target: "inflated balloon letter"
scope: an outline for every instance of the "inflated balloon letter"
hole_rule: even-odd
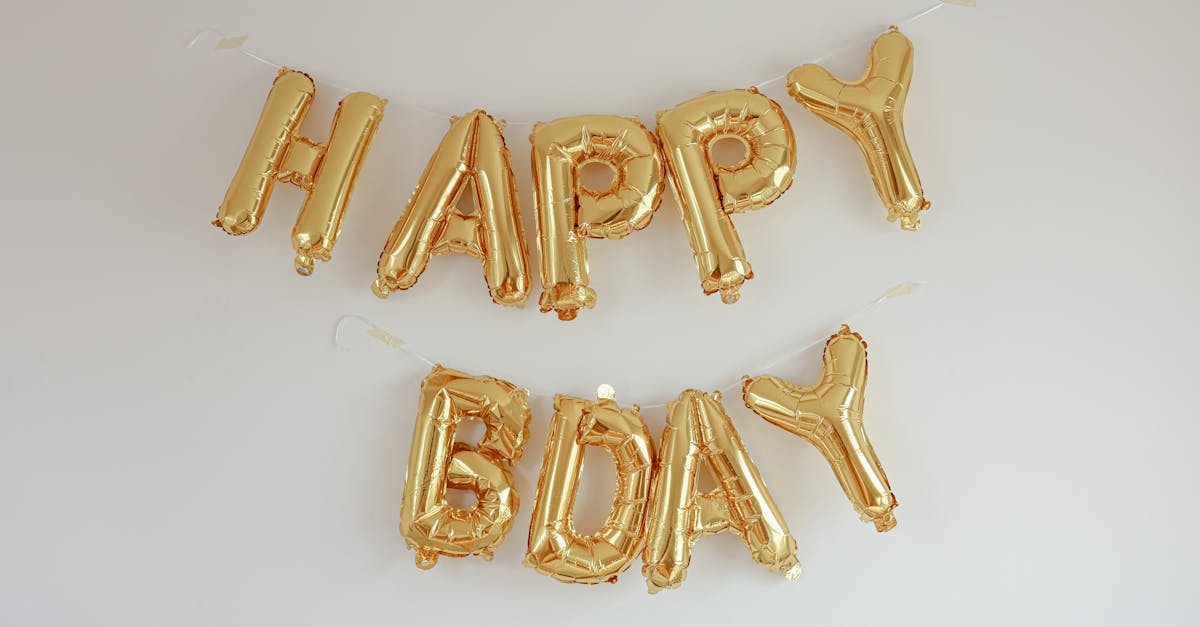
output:
[[[378,276],[371,288],[378,297],[385,298],[392,290],[412,288],[426,267],[432,254],[463,253],[483,260],[485,278],[493,301],[501,305],[523,306],[529,292],[528,252],[522,228],[510,156],[503,139],[502,126],[484,111],[476,110],[461,117],[452,118],[449,129],[424,170],[404,212],[393,228],[378,261]],[[478,211],[475,215],[467,216],[454,209],[460,195],[473,186]]]
[[[821,381],[809,387],[799,387],[773,376],[748,377],[744,379],[743,398],[748,407],[770,422],[811,442],[827,459],[844,491],[864,521],[873,522],[879,532],[889,531],[896,523],[893,512],[897,504],[886,475],[866,434],[862,415],[867,374],[866,342],[844,325],[826,343]]]
[[[592,402],[558,394],[554,400],[555,414],[551,423],[537,489],[525,564],[567,583],[615,582],[642,547],[643,529],[651,484],[654,459],[652,439],[636,408],[621,410],[613,398]],[[610,514],[598,533],[588,536],[578,536],[572,518],[586,444],[600,446],[613,456],[617,472],[616,493]]]
[[[543,287],[540,303],[541,312],[556,311],[560,320],[573,320],[581,309],[594,307],[596,295],[589,285],[585,237],[619,239],[649,224],[661,200],[664,172],[659,150],[654,137],[637,118],[626,118],[608,115],[587,115],[536,124],[530,137]],[[615,172],[612,183],[603,190],[592,190],[580,182],[580,168],[591,163],[605,164]]]
[[[269,201],[276,181],[293,183],[305,191],[306,196],[293,231],[292,242],[296,253],[294,268],[305,277],[314,271],[314,260],[328,261],[340,232],[343,217],[358,175],[377,127],[382,118],[386,101],[365,92],[351,93],[341,101],[332,123],[328,142],[322,144],[297,134],[316,92],[312,79],[301,72],[282,68],[276,77],[246,151],[213,223],[231,235],[245,235],[257,227]]]
[[[663,435],[658,467],[653,483],[643,570],[650,593],[678,587],[685,578],[694,544],[700,536],[730,531],[741,536],[759,564],[793,579],[800,574],[795,541],[756,468],[724,410],[718,393],[708,394],[698,390],[687,390],[667,405],[667,424]],[[698,463],[701,459],[706,462],[719,487],[708,493],[697,492]]]
[[[520,457],[529,433],[530,411],[528,405],[528,393],[505,381],[489,377],[475,377],[436,365],[422,383],[416,422],[405,482],[400,528],[408,547],[416,551],[416,565],[423,569],[432,568],[440,555],[459,557],[478,554],[487,561],[511,528],[520,503],[510,469]],[[462,420],[480,420],[487,430],[475,448],[455,440],[456,428]],[[449,488],[473,491],[478,500],[469,510],[448,505],[446,494]]]
[[[908,148],[903,126],[903,112],[912,74],[913,48],[910,40],[894,28],[877,39],[871,47],[867,69],[859,80],[847,83],[840,80],[818,65],[808,64],[793,69],[788,75],[789,93],[808,110],[850,135],[863,153],[878,194],[888,211],[888,221],[899,220],[903,230],[916,231],[920,225],[919,212],[930,208],[930,203],[924,197],[920,179]]]
[[[790,123],[777,103],[751,89],[707,93],[658,114],[657,132],[664,150],[673,185],[705,295],[720,292],[723,303],[735,303],[743,283],[754,275],[729,214],[764,207],[778,198],[792,183],[795,160],[795,141]],[[731,138],[745,145],[745,155],[741,162],[731,165],[719,164],[712,157],[712,145],[724,138]]]

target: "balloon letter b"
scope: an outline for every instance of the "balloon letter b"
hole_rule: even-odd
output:
[[[416,551],[416,565],[423,569],[433,568],[440,554],[459,557],[475,554],[488,560],[511,528],[519,503],[510,469],[520,457],[529,432],[530,413],[527,393],[504,381],[490,377],[474,377],[436,365],[422,383],[418,411],[405,482],[400,528],[408,546]],[[456,429],[461,420],[480,420],[487,428],[476,448],[454,442]],[[446,493],[448,488],[473,491],[478,501],[471,509],[461,509],[447,504]]]
[[[729,304],[737,301],[742,284],[754,276],[729,214],[764,207],[778,198],[792,183],[795,159],[794,136],[789,122],[777,103],[751,89],[704,94],[658,114],[657,132],[663,148],[704,293],[720,292],[722,301]],[[725,137],[743,143],[746,153],[741,162],[733,165],[716,164],[711,155],[712,145]]]
[[[365,92],[351,93],[341,101],[332,123],[328,143],[320,144],[296,134],[307,113],[315,92],[313,80],[304,73],[283,68],[276,77],[246,151],[213,223],[231,235],[245,235],[257,227],[268,203],[276,181],[293,183],[305,191],[306,196],[293,231],[292,241],[296,254],[294,267],[300,275],[310,275],[314,269],[314,260],[328,261],[339,234],[343,217],[357,177],[387,102]]]

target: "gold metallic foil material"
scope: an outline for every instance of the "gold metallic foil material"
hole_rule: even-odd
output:
[[[795,164],[795,141],[790,123],[777,103],[753,89],[706,93],[657,115],[657,129],[705,295],[719,292],[724,303],[738,301],[743,283],[754,275],[729,214],[764,207],[778,198],[792,183]],[[727,136],[745,144],[746,154],[740,163],[729,165],[717,164],[712,157],[712,145]]]
[[[276,181],[284,170],[283,166],[289,147],[298,140],[298,130],[310,107],[315,91],[312,79],[302,72],[281,70],[275,79],[245,153],[220,206],[214,224],[230,235],[244,235],[256,229],[270,199]]]
[[[793,580],[800,572],[796,543],[757,469],[722,406],[719,392],[710,394],[692,388],[667,405],[667,424],[663,434],[648,520],[643,572],[650,592],[678,587],[685,578],[693,547],[700,536],[730,531],[742,537],[756,562]],[[699,461],[705,462],[719,487],[708,493],[697,492]]]
[[[585,115],[536,124],[530,137],[543,289],[539,304],[541,312],[556,311],[560,320],[573,320],[581,309],[594,307],[597,295],[590,287],[585,237],[619,239],[649,224],[660,202],[665,173],[655,136],[637,119],[606,115]],[[580,168],[590,163],[604,163],[616,172],[611,185],[602,190],[592,190],[580,183]]]
[[[537,488],[525,564],[560,581],[591,584],[616,581],[618,575],[626,569],[642,547],[644,526],[655,458],[651,436],[636,407],[622,410],[613,399],[603,398],[594,402],[558,394],[554,400],[555,413],[551,422]],[[600,446],[613,456],[617,477],[614,501],[607,519],[597,534],[582,537],[576,532],[572,517],[579,479],[583,469],[584,448],[588,445]]]
[[[433,568],[441,554],[456,557],[478,555],[488,560],[510,530],[520,502],[510,470],[520,457],[529,435],[530,412],[527,392],[508,382],[491,377],[474,377],[439,365],[422,381],[417,416],[405,482],[400,529],[409,548],[416,551],[416,565],[423,569]],[[476,446],[455,442],[456,429],[462,420],[478,420],[485,424],[486,432]],[[447,503],[446,492],[449,488],[472,491],[478,499],[473,507],[462,510]]]
[[[787,77],[789,93],[808,110],[847,133],[861,149],[878,194],[888,212],[888,221],[899,220],[902,230],[915,231],[921,226],[919,212],[930,208],[930,202],[925,199],[919,176],[908,147],[903,125],[903,114],[912,74],[913,46],[909,39],[893,27],[890,31],[877,39],[871,47],[867,69],[861,78],[853,82],[843,82],[818,65],[808,64],[793,69]]]
[[[773,376],[745,377],[743,388],[743,399],[749,408],[770,422],[811,442],[827,459],[844,491],[863,520],[873,523],[880,533],[892,529],[896,523],[893,512],[897,504],[886,475],[868,438],[863,422],[863,409],[867,370],[867,346],[860,335],[844,326],[826,342],[821,379],[813,386],[800,387]]]
[[[328,143],[321,144],[297,134],[316,92],[312,79],[302,72],[282,69],[276,77],[246,151],[213,223],[231,235],[244,235],[257,227],[268,203],[276,181],[295,184],[307,193],[291,237],[296,254],[294,266],[299,274],[307,276],[313,272],[315,260],[328,261],[334,248],[354,185],[387,102],[365,92],[353,92],[340,102],[332,123]]]
[[[462,253],[482,260],[485,278],[493,301],[500,305],[523,306],[530,290],[528,251],[522,227],[510,155],[504,141],[502,126],[483,110],[475,110],[461,117],[452,118],[449,129],[429,161],[404,211],[388,237],[378,262],[376,279],[372,286],[373,292],[382,299],[396,289],[404,290],[414,286],[433,254]],[[473,188],[478,212],[468,217],[454,208],[467,188]]]

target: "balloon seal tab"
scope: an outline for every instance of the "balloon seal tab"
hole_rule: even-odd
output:
[[[438,554],[436,551],[423,549],[417,549],[415,557],[415,563],[417,567],[422,570],[430,570],[436,566],[438,559]]]
[[[315,262],[312,256],[302,253],[298,253],[295,258],[294,263],[294,268],[297,273],[302,276],[311,276],[314,270]]]

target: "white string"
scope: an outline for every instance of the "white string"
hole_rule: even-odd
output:
[[[349,350],[349,347],[342,343],[341,338],[342,329],[347,320],[356,320],[369,327],[367,334],[387,345],[402,351],[407,355],[431,368],[435,366],[436,362],[419,352],[409,348],[405,342],[385,330],[364,316],[356,314],[344,314],[337,320],[334,335],[334,346],[340,350]]]
[[[338,318],[335,324],[333,340],[335,347],[340,350],[351,350],[348,346],[342,342],[342,333],[347,322],[356,321],[366,326],[368,335],[391,347],[402,351],[405,355],[430,368],[434,367],[438,362],[430,357],[409,347],[403,340],[387,331],[365,316],[354,314],[344,314]],[[911,281],[898,284],[843,318],[841,322],[847,324],[864,315],[883,303],[901,297],[916,293],[925,283],[917,281]],[[762,372],[770,370],[781,363],[825,343],[830,335],[830,330],[815,336],[809,341],[791,349],[761,366],[743,371],[750,372]],[[724,394],[731,393],[741,389],[742,381],[740,378],[719,390]],[[554,392],[531,389],[527,388],[531,397],[549,399],[554,396]],[[642,410],[663,408],[671,399],[639,406]],[[840,324],[829,328],[835,333]]]
[[[201,39],[208,34],[213,34],[220,38],[213,50],[233,50],[253,60],[278,70],[284,68],[281,64],[250,51],[220,30],[210,27],[203,27],[194,34],[187,44],[187,48],[195,48]],[[812,63],[820,63],[848,52],[874,40],[881,33],[846,43],[814,59]],[[446,119],[459,114],[439,111],[402,98],[389,97],[388,100],[430,116]],[[937,2],[890,25],[899,28],[911,24],[945,6],[947,2]],[[370,91],[375,94],[379,90],[366,90],[354,89],[331,81],[314,79],[315,83],[338,90],[346,94],[358,91]],[[754,84],[753,87],[760,89],[785,79],[788,74],[784,73]],[[507,127],[532,127],[536,121],[506,121]],[[235,41],[236,45],[220,46],[224,41]]]
[[[836,58],[852,50],[862,48],[864,44],[870,43],[880,35],[887,32],[887,30],[846,43],[808,62],[818,65],[830,59]],[[893,27],[899,29],[911,24],[945,6],[946,2],[938,2],[895,22],[890,25],[889,29]],[[768,85],[787,79],[787,73],[769,78],[754,85],[760,90]]]

